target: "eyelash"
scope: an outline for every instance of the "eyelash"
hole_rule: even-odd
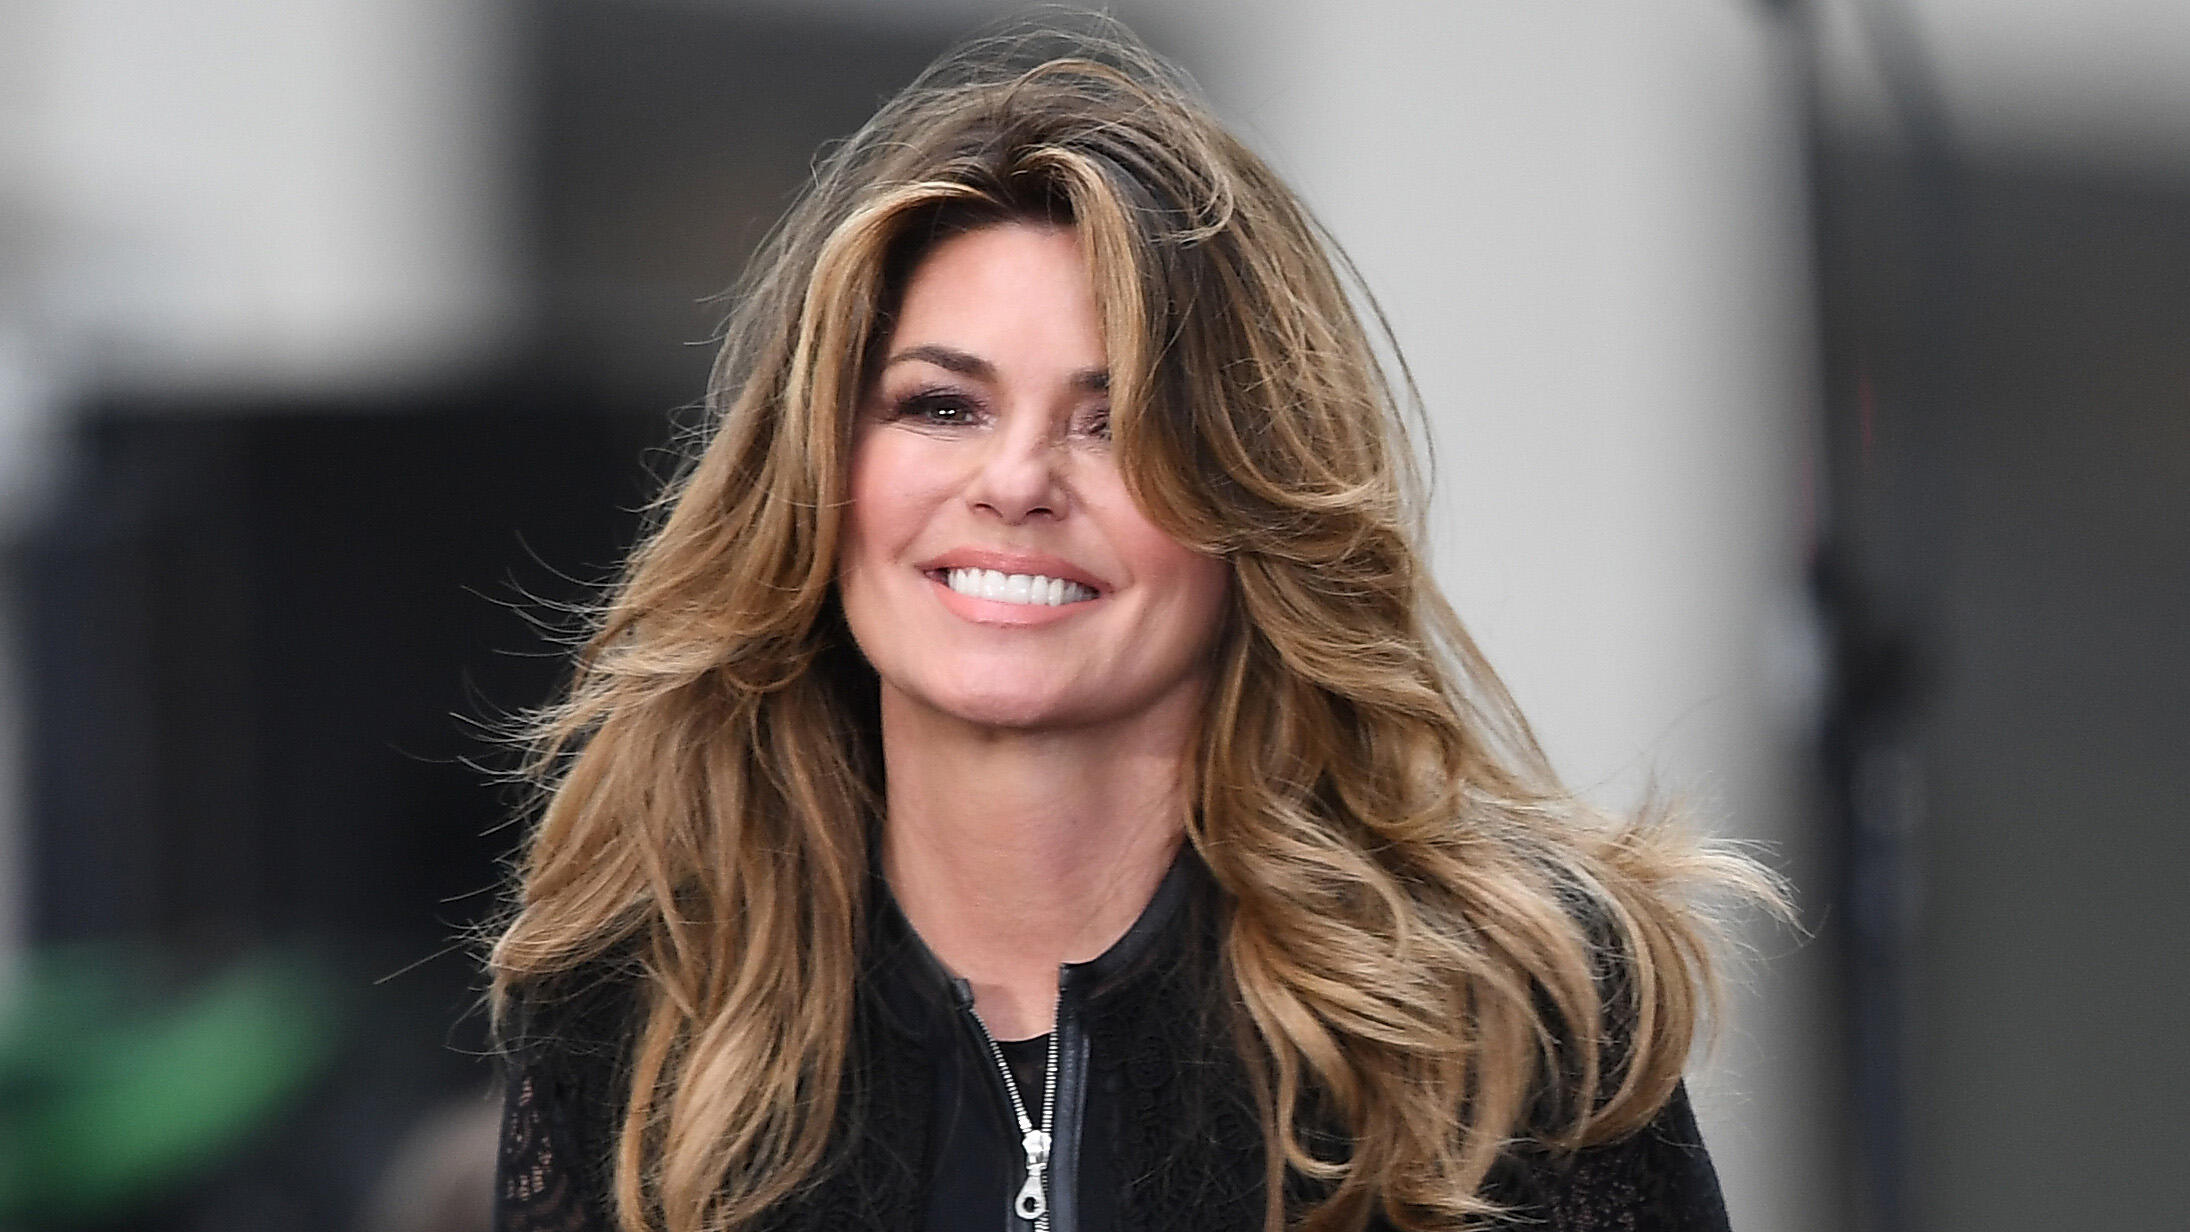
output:
[[[954,427],[974,422],[984,408],[978,400],[954,389],[920,389],[897,398],[891,406],[892,418],[938,427]],[[1110,411],[1106,404],[1087,414],[1085,424],[1075,424],[1075,433],[1101,440],[1110,438]]]

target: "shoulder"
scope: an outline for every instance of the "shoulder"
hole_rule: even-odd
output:
[[[1727,1232],[1728,1223],[1720,1186],[1682,1084],[1644,1127],[1625,1137],[1572,1152],[1558,1152],[1534,1143],[1511,1151],[1493,1172],[1486,1194],[1512,1211],[1519,1224],[1570,1232]]]
[[[1517,1138],[1488,1179],[1485,1194],[1513,1211],[1519,1226],[1535,1225],[1557,1232],[1727,1232],[1722,1192],[1680,1072],[1691,1043],[1694,1001],[1684,994],[1667,1003],[1668,982],[1693,979],[1692,971],[1665,969],[1665,957],[1622,923],[1612,905],[1591,895],[1575,894],[1566,905],[1591,959],[1596,1023],[1585,1028],[1567,1018],[1545,988],[1538,987],[1536,1013],[1560,1041],[1554,1066],[1540,1074]],[[1634,1126],[1607,1139],[1601,1131],[1584,1136],[1589,1145],[1569,1147],[1579,1118],[1600,1126]]]
[[[613,1060],[626,1050],[644,1009],[644,977],[627,964],[602,959],[565,972],[533,979],[511,990],[502,1017],[500,1048],[506,1064]]]
[[[627,1098],[630,1063],[645,1004],[644,979],[626,965],[601,961],[527,983],[512,991],[501,1020],[500,1059],[506,1085],[514,1091],[521,1084],[530,1084],[533,1097],[549,1104],[564,1118],[604,1133],[618,1122]]]

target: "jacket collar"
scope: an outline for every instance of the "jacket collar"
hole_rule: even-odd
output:
[[[972,1002],[970,988],[933,953],[910,924],[878,869],[870,879],[869,934],[862,965],[862,990],[874,1000],[884,1020],[904,1035],[923,1040],[951,1027],[951,1017]],[[1123,993],[1189,943],[1190,904],[1207,900],[1213,895],[1213,881],[1190,845],[1184,843],[1146,906],[1125,933],[1101,954],[1085,962],[1064,964],[1060,970],[1060,987],[1083,1007],[1097,1005]]]

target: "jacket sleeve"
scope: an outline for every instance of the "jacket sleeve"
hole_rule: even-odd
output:
[[[614,990],[598,987],[522,1006],[515,1016],[519,1025],[503,1052],[504,1110],[498,1155],[493,1227],[496,1232],[617,1232],[610,1192],[613,1154],[626,1096],[625,1039],[630,1022],[629,1003]]]
[[[497,1232],[615,1232],[597,1180],[599,1171],[579,1143],[589,1136],[580,1125],[571,1092],[550,1067],[536,1062],[508,1067],[496,1177],[493,1229]]]
[[[1704,1147],[1683,1084],[1651,1122],[1629,1137],[1562,1157],[1539,1155],[1508,1172],[1495,1195],[1515,1209],[1515,1225],[1555,1232],[1729,1232],[1728,1219],[1716,1174]]]

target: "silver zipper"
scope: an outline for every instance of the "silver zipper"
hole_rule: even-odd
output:
[[[1032,1223],[1036,1232],[1049,1232],[1050,1222],[1046,1183],[1052,1139],[1049,1127],[1054,1125],[1059,1048],[1058,1020],[1061,1016],[1061,994],[1058,1013],[1049,1036],[1047,1068],[1041,1122],[1039,1126],[1030,1119],[1015,1077],[999,1045],[977,1013],[968,1009],[1003,1081],[1020,1133],[1024,1158],[1024,1179],[1012,1207],[1017,1216]]]

